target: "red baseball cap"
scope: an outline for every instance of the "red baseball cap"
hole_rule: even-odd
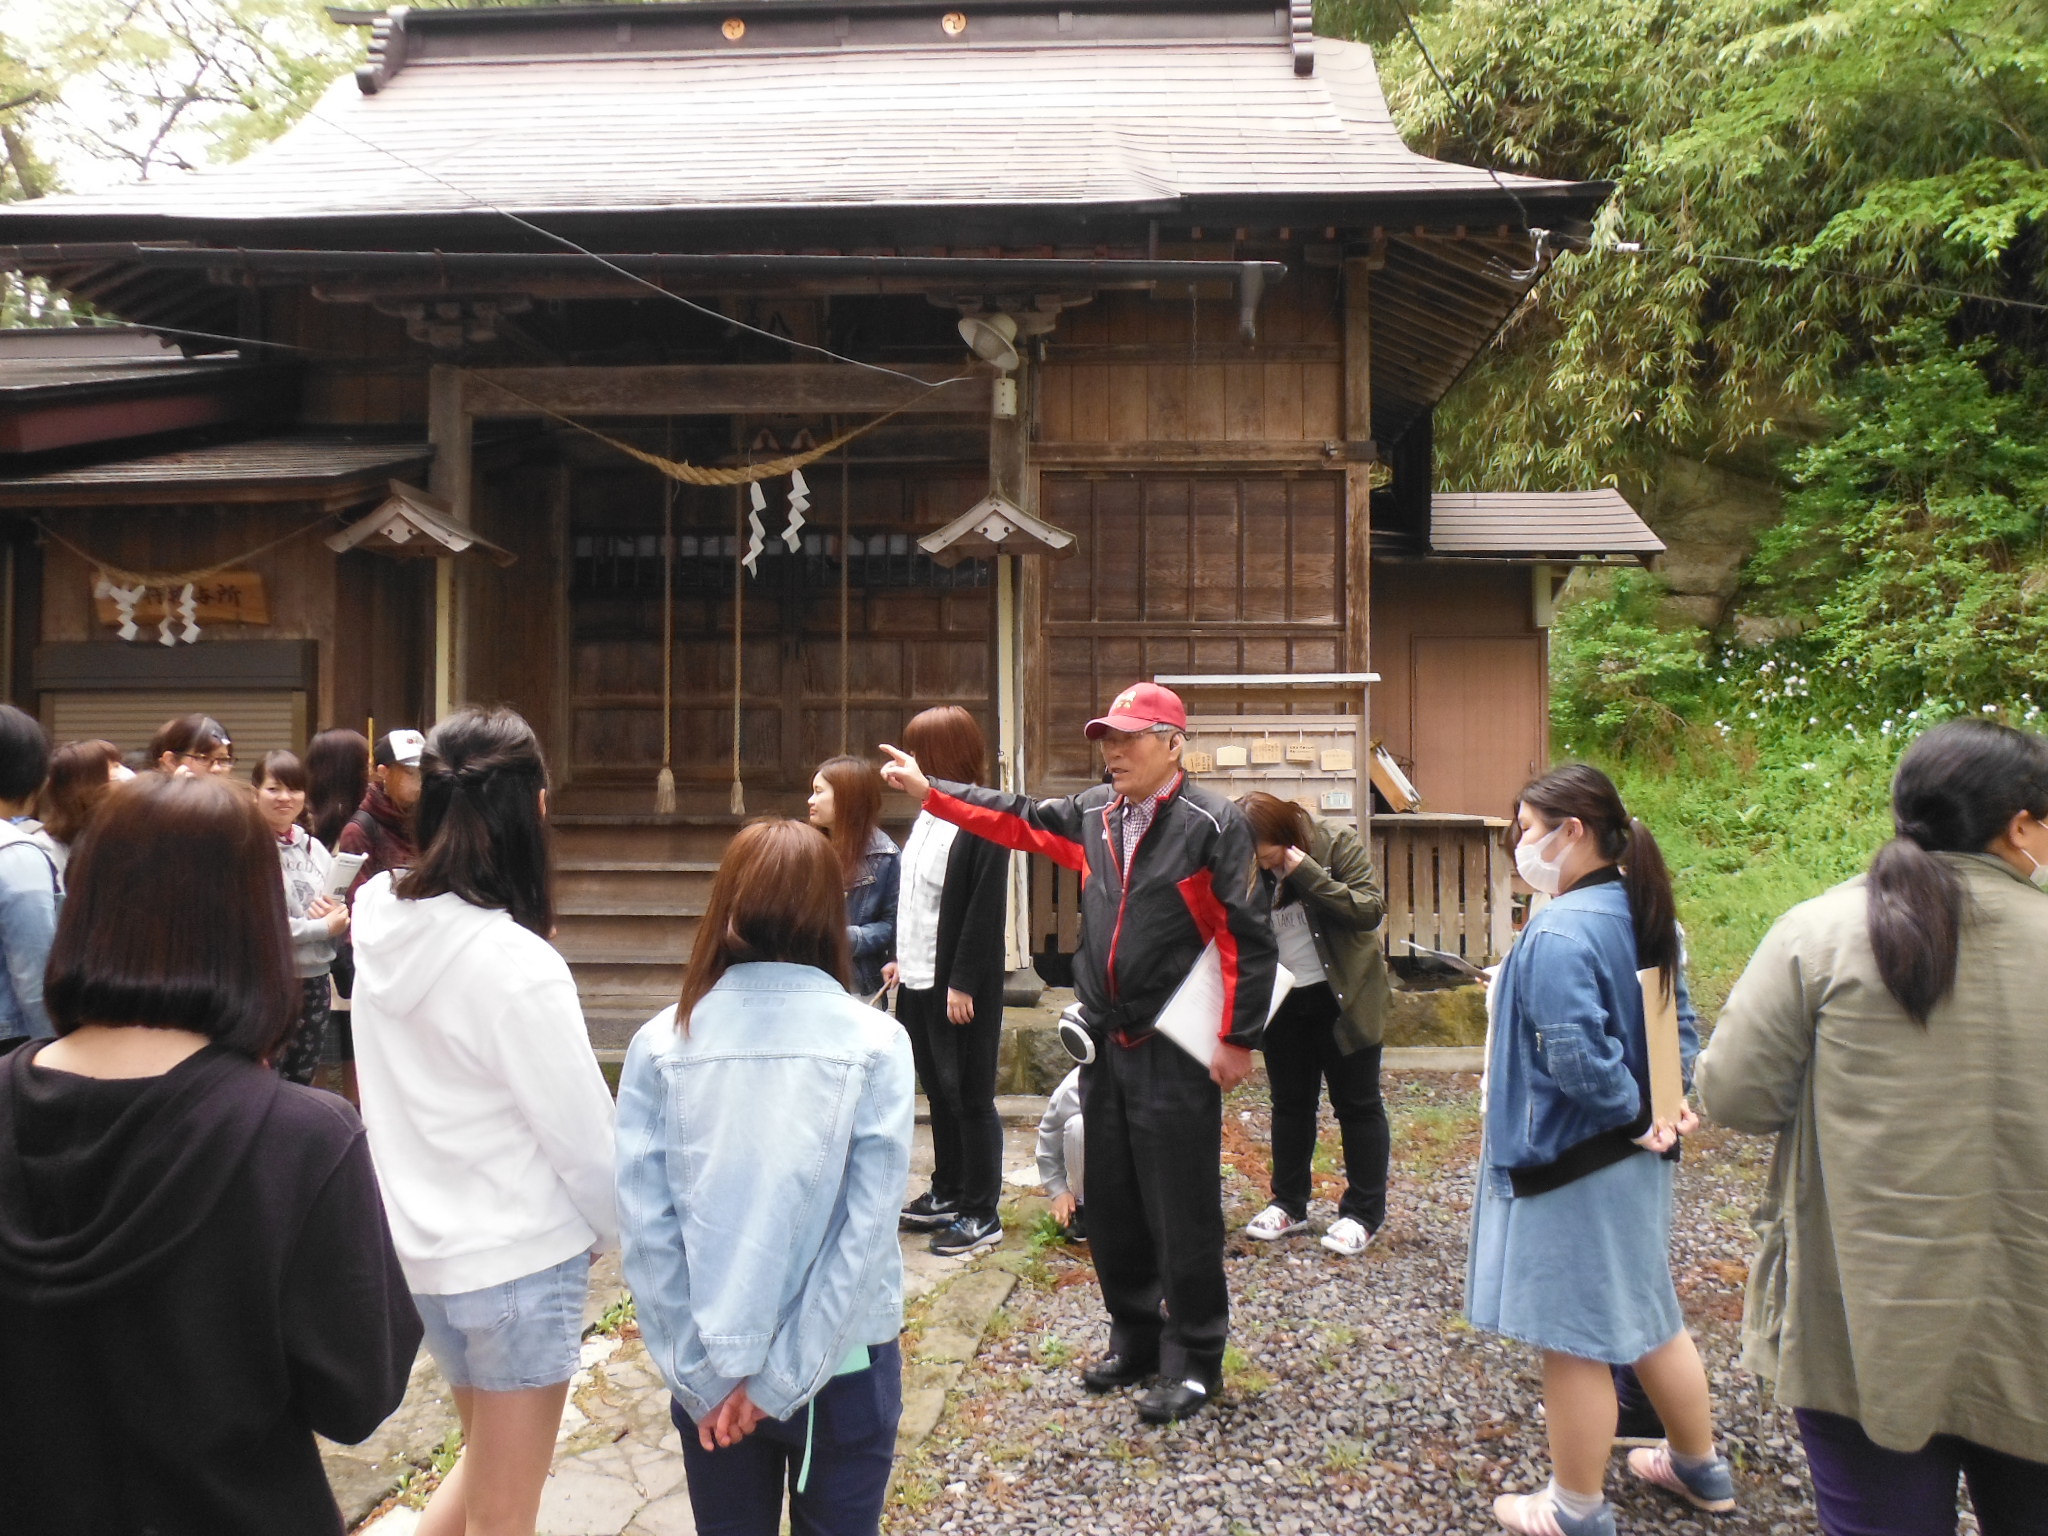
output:
[[[1126,689],[1115,698],[1106,714],[1087,723],[1084,734],[1093,741],[1109,730],[1134,733],[1162,725],[1185,731],[1187,727],[1186,709],[1180,697],[1170,689],[1153,683],[1141,682]]]

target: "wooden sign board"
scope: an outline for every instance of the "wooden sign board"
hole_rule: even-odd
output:
[[[1361,720],[1357,715],[1280,714],[1191,716],[1189,743],[1182,761],[1213,792],[1234,799],[1255,788],[1300,805],[1311,813],[1349,822],[1357,821],[1368,804],[1367,784],[1360,770],[1367,761],[1360,735]],[[1352,765],[1349,771],[1331,765],[1339,763]]]
[[[1643,994],[1653,1120],[1675,1122],[1684,1106],[1684,1095],[1675,987],[1667,989],[1657,968],[1637,971]]]
[[[231,623],[265,625],[271,623],[263,577],[255,571],[221,571],[192,584],[198,625],[205,626]],[[161,623],[168,611],[176,620],[184,617],[179,610],[183,587],[153,586],[146,588],[134,611],[135,623],[146,626]],[[120,612],[111,597],[95,596],[97,621],[112,628],[121,622]],[[91,579],[95,594],[102,578],[96,571]]]

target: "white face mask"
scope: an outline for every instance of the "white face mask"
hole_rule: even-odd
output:
[[[2033,866],[2030,876],[2031,881],[2039,888],[2048,890],[2048,865],[2044,865],[2022,846],[2020,850]]]
[[[1546,854],[1563,835],[1565,829],[1561,824],[1545,836],[1533,843],[1525,839],[1517,845],[1515,852],[1517,871],[1534,891],[1553,896],[1559,893],[1562,885],[1562,858],[1552,859]]]

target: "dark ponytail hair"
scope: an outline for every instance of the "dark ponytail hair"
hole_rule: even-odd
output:
[[[1907,749],[1894,773],[1892,801],[1896,835],[1875,856],[1867,876],[1869,937],[1881,980],[1909,1017],[1921,1025],[1955,984],[1965,891],[1958,873],[1933,855],[1940,852],[1983,853],[2022,810],[2048,820],[2048,740],[1985,720],[1959,720],[1930,729]]]
[[[441,720],[428,735],[421,761],[422,783],[414,820],[421,854],[415,866],[395,883],[398,896],[416,900],[453,892],[472,905],[507,910],[520,925],[546,939],[554,930],[549,835],[539,802],[548,780],[539,740],[523,717],[509,709],[469,706]]]
[[[1570,763],[1528,783],[1519,794],[1518,802],[1540,813],[1552,826],[1576,817],[1593,837],[1600,857],[1620,863],[1635,930],[1638,969],[1658,969],[1666,994],[1672,992],[1680,959],[1675,904],[1669,872],[1655,838],[1641,821],[1630,816],[1613,782],[1596,767]]]

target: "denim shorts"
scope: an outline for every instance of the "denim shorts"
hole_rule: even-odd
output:
[[[516,1391],[568,1382],[579,1366],[590,1262],[582,1252],[563,1263],[511,1281],[460,1294],[413,1294],[430,1353],[450,1385],[486,1391]]]

